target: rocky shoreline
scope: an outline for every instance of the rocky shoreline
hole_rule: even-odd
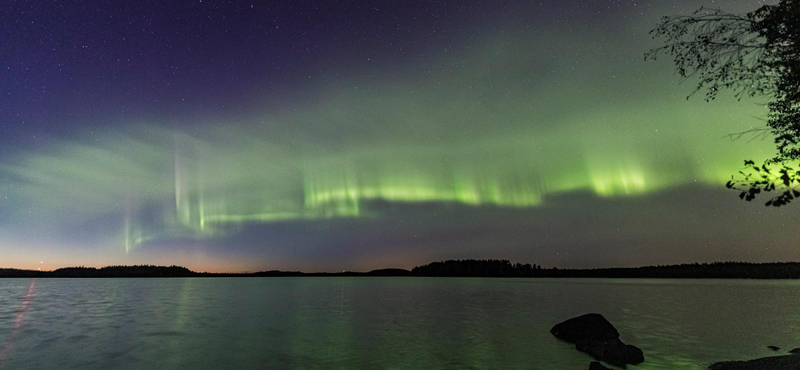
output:
[[[790,351],[788,355],[773,356],[744,361],[730,361],[714,363],[707,369],[712,370],[800,370],[800,347]]]
[[[555,325],[550,331],[554,336],[568,343],[575,344],[575,349],[588,354],[597,361],[592,361],[589,365],[589,370],[612,370],[599,361],[618,367],[625,368],[628,364],[635,365],[645,361],[643,351],[635,346],[623,343],[619,338],[619,332],[602,314],[590,313],[569,319]],[[708,370],[800,370],[800,348],[795,348],[786,354],[743,361],[727,361],[714,363],[709,366]],[[781,349],[773,346],[767,347],[777,352]]]

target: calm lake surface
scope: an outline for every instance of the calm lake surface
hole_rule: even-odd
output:
[[[0,279],[0,369],[406,369],[587,369],[591,358],[551,336],[548,329],[562,320],[589,312],[601,312],[619,329],[625,342],[639,346],[645,352],[646,363],[628,369],[698,369],[718,360],[745,359],[776,354],[764,346],[777,345],[786,350],[800,346],[800,281],[545,279],[411,278],[304,278],[46,279]]]

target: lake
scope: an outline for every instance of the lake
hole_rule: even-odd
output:
[[[418,369],[587,369],[591,358],[549,334],[549,329],[560,321],[589,312],[603,313],[619,330],[623,341],[640,347],[645,352],[646,362],[628,369],[700,369],[715,361],[753,358],[776,354],[765,346],[774,344],[786,350],[800,346],[800,281],[614,279],[511,279],[376,277],[296,278],[57,279],[0,279],[0,368],[5,369]]]

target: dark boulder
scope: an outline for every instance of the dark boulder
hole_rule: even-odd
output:
[[[766,347],[774,351],[779,351],[780,349],[780,347],[772,345],[770,345]]]
[[[590,363],[589,370],[614,370],[603,365],[600,362],[594,361]]]
[[[623,367],[627,364],[638,364],[644,361],[643,351],[639,348],[635,346],[623,343],[617,339],[615,344],[603,352],[599,353],[598,354],[600,358],[605,359],[605,361],[614,365]]]
[[[616,366],[624,367],[628,364],[638,364],[644,361],[643,352],[637,347],[625,344],[619,340],[619,334],[615,327],[600,314],[592,313],[567,320],[554,326],[550,331],[554,336],[567,342],[575,344],[577,349],[588,354],[598,360],[604,361]]]
[[[569,319],[556,325],[551,329],[551,333],[562,340],[573,343],[589,338],[594,338],[598,340],[609,340],[619,338],[619,333],[613,325],[600,314],[592,313]]]

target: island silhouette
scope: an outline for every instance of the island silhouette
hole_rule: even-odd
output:
[[[377,276],[400,277],[479,277],[496,278],[509,277],[532,278],[683,278],[700,279],[704,278],[725,279],[800,279],[800,262],[774,262],[770,263],[726,262],[700,263],[621,268],[571,269],[547,268],[534,264],[511,263],[507,260],[482,260],[468,259],[439,261],[415,267],[410,270],[395,268],[378,269],[366,272],[347,271],[339,272],[307,272],[274,270],[243,273],[220,273],[198,272],[179,266],[164,266],[146,265],[95,267],[70,267],[47,271],[0,268],[0,278],[129,278],[140,277],[144,278],[171,277],[299,277],[303,276],[320,277]]]

